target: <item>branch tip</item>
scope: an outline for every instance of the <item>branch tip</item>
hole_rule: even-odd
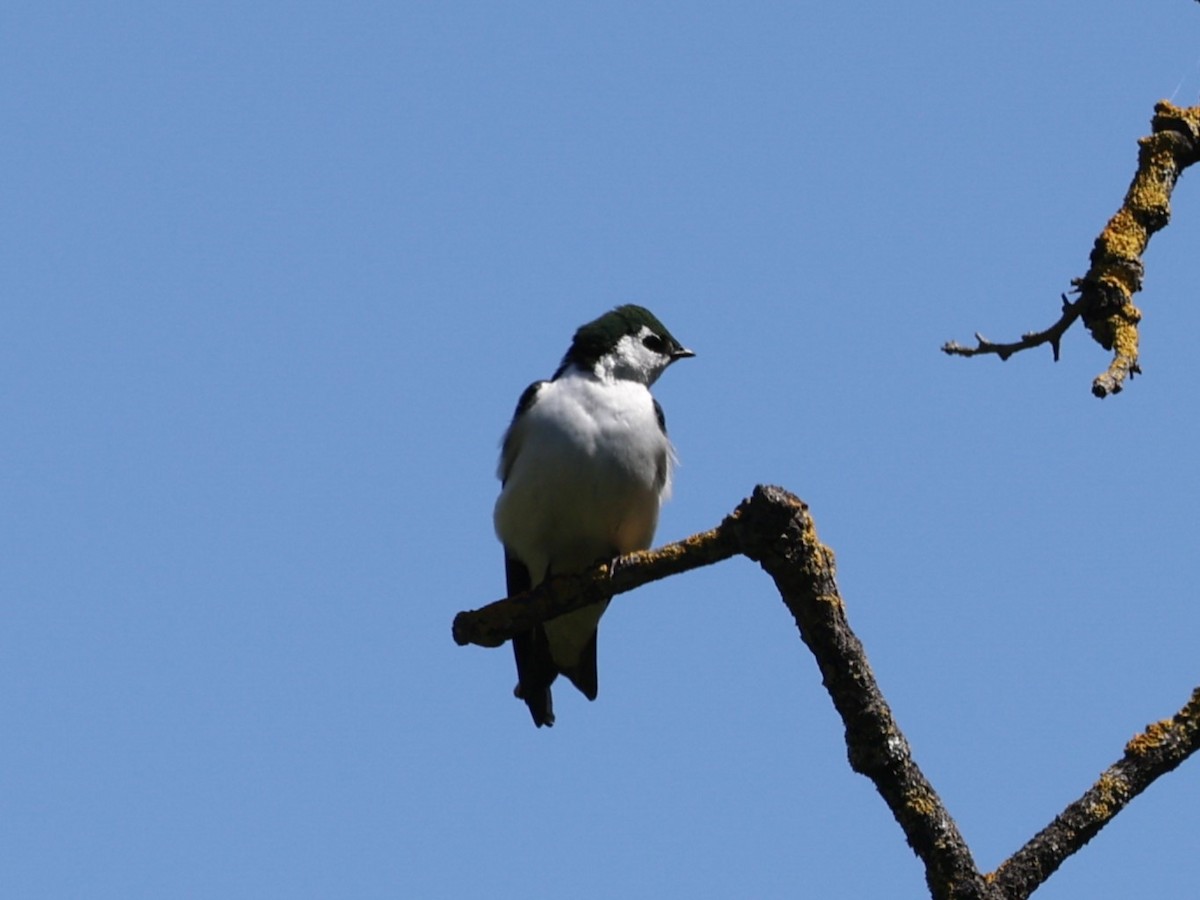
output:
[[[1018,342],[993,344],[976,335],[980,345],[972,351],[952,343],[942,347],[948,354],[966,356],[994,354],[1002,359],[1045,342],[1050,344],[1056,362],[1060,357],[1060,338],[1081,315],[1094,340],[1115,355],[1107,371],[1093,380],[1091,393],[1101,398],[1122,392],[1124,381],[1140,371],[1137,366],[1138,326],[1140,315],[1131,299],[1141,289],[1144,272],[1143,255],[1152,235],[1167,225],[1170,218],[1170,197],[1183,170],[1200,160],[1200,106],[1182,109],[1162,100],[1154,106],[1150,135],[1140,139],[1136,170],[1121,205],[1094,242],[1087,274],[1071,280],[1071,292],[1080,296],[1073,304],[1063,293],[1061,319],[1044,332],[1026,333]]]

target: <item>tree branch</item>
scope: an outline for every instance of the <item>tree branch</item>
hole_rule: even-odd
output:
[[[1200,690],[1199,686],[1193,692],[1189,701],[1174,717],[1150,725],[1127,744],[1122,758],[1103,773],[1093,786],[989,876],[1008,899],[1024,900],[1069,857],[1091,840],[1116,814],[1160,776],[1173,770],[1200,747]]]
[[[1093,245],[1088,273],[1072,282],[1079,299],[1070,304],[1064,296],[1063,316],[1046,331],[1028,333],[1015,343],[993,343],[976,334],[977,346],[971,348],[951,341],[941,347],[946,354],[964,356],[994,354],[1004,360],[1015,353],[1049,342],[1057,362],[1061,336],[1080,317],[1096,342],[1115,355],[1106,371],[1093,380],[1092,393],[1100,398],[1121,392],[1126,379],[1140,373],[1138,360],[1140,311],[1132,302],[1132,295],[1141,289],[1144,267],[1141,258],[1152,235],[1169,223],[1171,195],[1181,172],[1200,158],[1200,107],[1179,108],[1164,100],[1155,105],[1151,134],[1139,140],[1138,166],[1120,209],[1109,221]]]
[[[756,561],[773,578],[800,631],[801,637],[816,657],[826,687],[844,723],[851,767],[871,779],[903,829],[909,844],[925,864],[932,896],[960,900],[1000,897],[985,882],[953,820],[911,756],[910,749],[876,683],[861,643],[850,629],[835,579],[833,553],[819,542],[805,503],[780,488],[761,486],[715,529],[662,548],[621,557],[614,566],[601,565],[579,575],[554,578],[530,592],[456,615],[452,630],[456,643],[495,646],[537,623],[658,579],[742,554]]]
[[[967,357],[986,354],[995,354],[1003,361],[1015,353],[1047,343],[1051,344],[1054,359],[1057,363],[1060,356],[1060,345],[1061,337],[1080,315],[1081,309],[1080,303],[1071,303],[1063,293],[1062,298],[1063,308],[1061,317],[1055,324],[1040,332],[1030,332],[1023,335],[1019,341],[999,344],[987,340],[977,331],[975,335],[977,346],[973,348],[950,341],[942,347],[944,353]]]
[[[761,486],[716,528],[659,549],[632,554],[576,575],[555,577],[532,591],[455,616],[452,631],[456,643],[495,647],[540,622],[654,581],[741,554],[757,562],[772,579],[820,669],[824,686],[843,722],[851,769],[870,778],[925,867],[927,885],[934,900],[1024,900],[1140,792],[1200,748],[1200,687],[1174,718],[1155,723],[1128,743],[1123,758],[1103,773],[1095,785],[993,873],[981,874],[958,827],[918,765],[874,678],[862,644],[850,628],[837,584],[833,552],[819,541],[812,517],[803,501],[779,487]]]
[[[991,898],[1001,896],[984,881],[959,830],[937,794],[912,757],[911,750],[876,683],[861,643],[850,627],[836,582],[834,554],[818,540],[814,523],[804,502],[778,487],[759,487],[741,508],[746,512],[740,520],[739,539],[743,552],[771,575],[804,640],[817,661],[825,686],[843,722],[851,769],[870,778],[903,830],[908,843],[925,865],[927,884],[933,898]]]
[[[553,577],[532,590],[493,602],[479,609],[457,613],[452,625],[452,636],[457,644],[495,647],[542,622],[635,589],[651,582],[726,559],[740,552],[732,530],[740,510],[728,517],[716,528],[655,550],[637,552],[577,574]]]

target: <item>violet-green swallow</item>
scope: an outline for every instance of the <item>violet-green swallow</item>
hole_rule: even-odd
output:
[[[623,305],[580,327],[552,380],[533,383],[523,393],[503,441],[498,473],[503,486],[493,514],[496,532],[505,549],[508,595],[513,596],[542,582],[548,575],[574,572],[651,545],[662,501],[669,493],[673,452],[667,437],[663,411],[648,389],[671,363],[695,354],[681,345],[651,312],[637,305]],[[551,685],[561,672],[591,701],[598,691],[596,656],[597,627],[608,601],[558,617],[512,639],[519,679],[514,694],[525,702],[537,727],[554,725]]]

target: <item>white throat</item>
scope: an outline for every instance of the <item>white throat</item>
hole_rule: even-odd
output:
[[[594,368],[594,374],[603,381],[626,380],[633,381],[649,386],[655,382],[671,361],[670,357],[654,351],[645,345],[644,338],[654,333],[644,325],[637,335],[623,335],[613,349],[598,360]]]

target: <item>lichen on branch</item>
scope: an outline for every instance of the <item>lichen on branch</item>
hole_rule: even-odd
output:
[[[662,578],[741,555],[755,561],[771,577],[806,646],[815,657],[825,687],[843,723],[850,767],[871,780],[925,867],[927,885],[934,900],[1023,900],[1152,782],[1200,749],[1200,687],[1175,717],[1154,723],[1127,743],[1123,757],[1101,775],[1094,785],[992,874],[981,873],[957,825],[919,766],[875,679],[861,642],[850,627],[837,583],[833,551],[820,542],[812,516],[803,501],[779,487],[761,486],[717,527],[671,545],[629,555],[578,574],[549,579],[531,591],[455,616],[452,635],[457,643],[494,647],[538,623]]]
[[[1155,106],[1151,134],[1140,139],[1137,169],[1120,209],[1113,215],[1093,245],[1088,273],[1072,281],[1075,302],[1063,298],[1063,311],[1059,321],[1044,331],[1026,333],[1020,340],[1007,343],[992,342],[977,333],[974,348],[950,341],[941,347],[946,354],[959,356],[998,355],[1003,361],[1018,352],[1048,343],[1058,360],[1061,336],[1080,317],[1096,342],[1114,355],[1106,371],[1093,380],[1092,393],[1100,398],[1122,391],[1125,381],[1140,373],[1138,324],[1143,316],[1131,299],[1142,287],[1144,272],[1142,258],[1151,236],[1170,221],[1170,198],[1181,172],[1200,158],[1200,107],[1181,108],[1162,100]]]

